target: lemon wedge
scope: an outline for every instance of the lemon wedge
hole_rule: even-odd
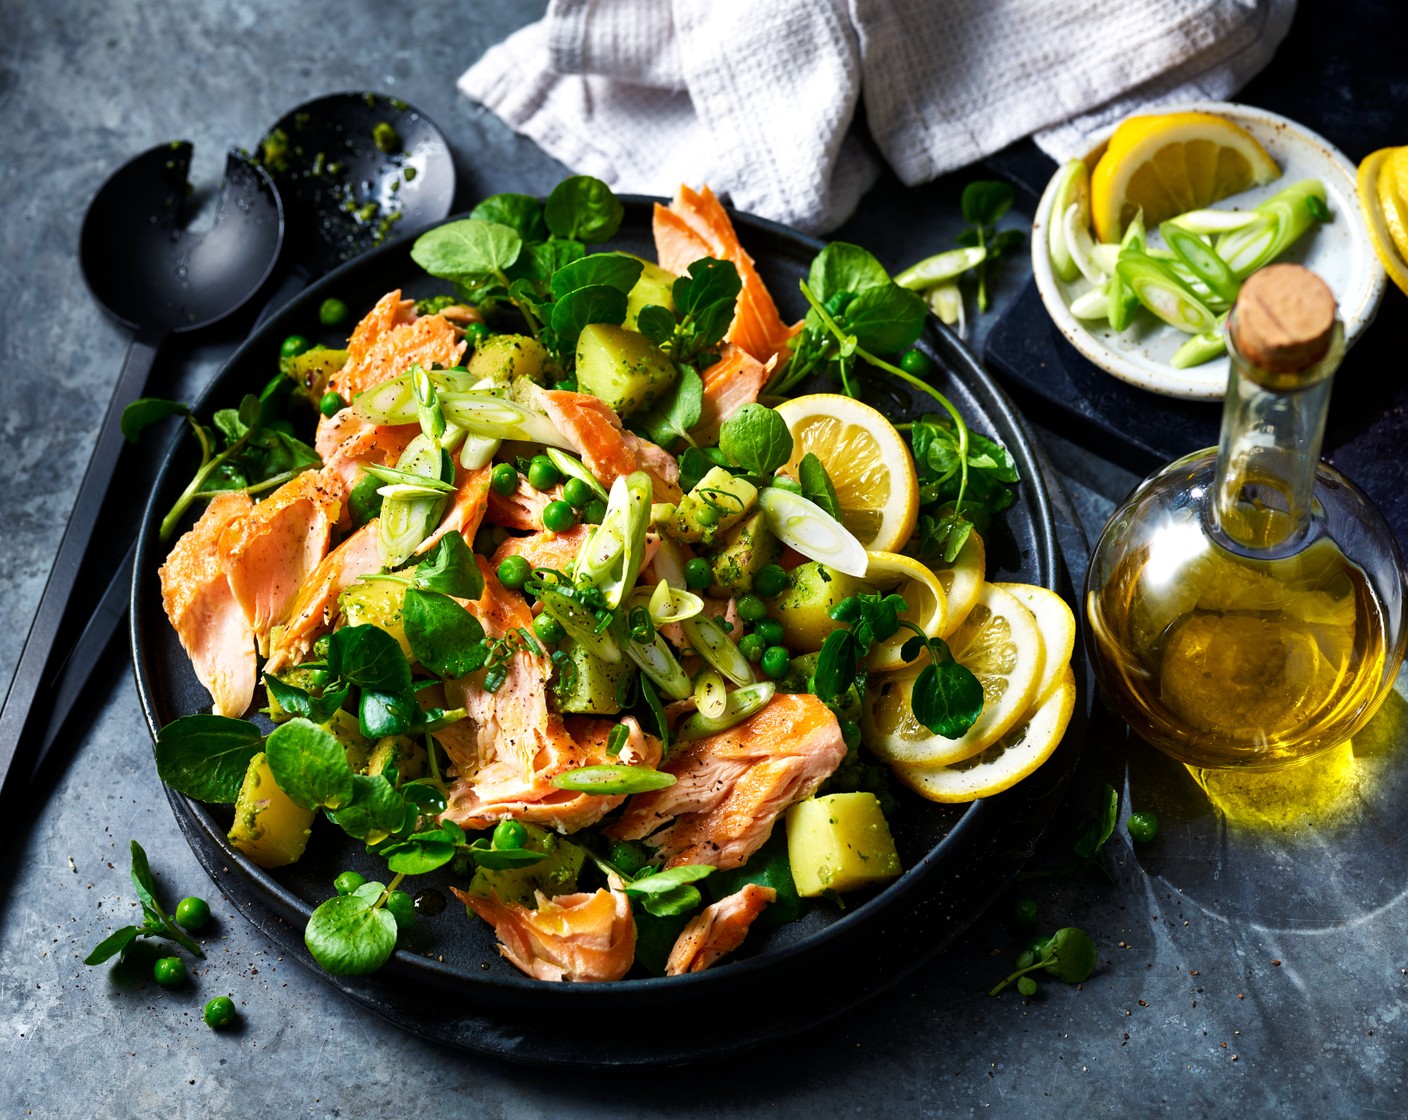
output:
[[[800,460],[810,451],[821,461],[835,487],[844,525],[868,551],[897,552],[912,534],[918,514],[918,478],[909,448],[889,420],[875,408],[840,394],[813,394],[786,400],[775,409],[786,423],[794,439],[794,452],[781,471],[797,480]]]
[[[1044,669],[1045,646],[1034,616],[1014,596],[992,584],[985,584],[969,616],[947,641],[955,659],[974,673],[983,688],[984,706],[981,715],[964,735],[956,740],[935,734],[917,720],[910,704],[911,689],[924,664],[870,678],[862,723],[864,739],[874,754],[888,762],[920,767],[948,766],[978,754],[1006,734],[1031,706]]]
[[[1077,690],[1074,673],[1070,664],[1062,666],[1051,692],[1023,716],[1005,735],[970,759],[952,765],[935,768],[923,768],[901,764],[894,767],[895,776],[922,796],[937,802],[953,803],[966,802],[1001,793],[1032,773],[1051,756],[1061,741],[1074,711]]]
[[[970,534],[951,565],[936,570],[935,575],[947,598],[947,616],[945,625],[938,635],[946,639],[963,624],[971,610],[978,601],[985,583],[985,546],[979,534],[975,531]]]
[[[1360,205],[1375,252],[1393,282],[1404,292],[1408,294],[1408,147],[1379,149],[1365,158],[1358,167],[1357,190]]]
[[[1090,176],[1091,214],[1097,239],[1106,243],[1119,242],[1127,223],[1142,209],[1148,228],[1183,213],[1203,208],[1239,192],[1273,181],[1280,175],[1280,168],[1257,140],[1243,128],[1228,119],[1202,111],[1132,116],[1118,126]]]
[[[937,576],[921,562],[906,555],[881,552],[869,552],[865,582],[879,589],[901,595],[908,605],[908,610],[899,617],[918,626],[927,636],[939,636],[945,631],[947,620],[947,596]],[[904,627],[894,635],[872,646],[866,663],[871,672],[899,669],[913,663],[901,657],[901,649],[913,632]]]
[[[1037,686],[1034,704],[1040,705],[1059,685],[1064,667],[1069,665],[1074,649],[1076,626],[1073,610],[1060,595],[1040,585],[1000,582],[994,585],[1010,593],[1031,612],[1043,639],[1045,654],[1045,662],[1042,675]]]

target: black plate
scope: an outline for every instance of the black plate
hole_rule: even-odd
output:
[[[411,1031],[466,1049],[516,1060],[594,1067],[678,1063],[734,1051],[823,1022],[902,977],[964,929],[1025,861],[1059,800],[1079,752],[1089,688],[1084,686],[1076,720],[1053,761],[1006,794],[964,807],[937,806],[900,790],[901,809],[891,822],[907,874],[872,897],[849,898],[846,910],[819,902],[799,921],[768,931],[755,929],[744,952],[707,972],[683,977],[631,979],[613,984],[556,985],[530,980],[499,958],[491,928],[462,916],[456,906],[402,934],[401,946],[381,972],[369,979],[323,978]],[[1008,401],[954,335],[930,327],[919,345],[935,362],[934,380],[976,428],[1010,448],[1023,478],[1016,502],[987,535],[989,578],[1032,582],[1073,595],[1060,556],[1080,536],[1073,517],[1055,518],[1040,455]],[[311,968],[300,933],[313,907],[330,895],[332,879],[343,869],[376,870],[359,846],[327,826],[317,827],[305,857],[293,867],[269,872],[247,863],[225,841],[232,810],[170,795],[174,813],[196,856],[241,911],[287,953]],[[193,448],[181,440],[168,455],[143,521],[133,594],[133,649],[139,693],[152,734],[173,717],[209,709],[209,702],[162,612],[157,571],[166,549],[156,541],[156,527],[197,462]],[[413,265],[406,242],[396,242],[350,263],[315,285],[252,336],[229,361],[196,410],[202,417],[264,384],[276,368],[280,341],[291,332],[319,339],[317,308],[332,295],[363,309],[395,287],[414,297],[446,290]],[[738,232],[788,318],[803,314],[798,282],[823,243],[764,220],[735,215]],[[627,221],[612,247],[653,257],[649,199],[627,199]],[[658,1013],[686,1011],[718,1029],[659,1032]],[[914,412],[912,399],[882,393],[872,401],[890,416]],[[447,873],[424,877],[425,884],[445,888]]]

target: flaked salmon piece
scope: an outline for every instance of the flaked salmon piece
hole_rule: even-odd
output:
[[[504,902],[494,895],[486,900],[452,887],[452,893],[494,928],[504,957],[527,975],[544,981],[599,982],[623,979],[634,963],[636,928],[629,901],[617,876],[609,877],[609,889],[551,897],[537,891],[535,910],[516,902]]]
[[[318,471],[308,470],[295,477],[224,527],[218,542],[219,557],[233,595],[245,613],[262,653],[267,653],[267,640],[272,627],[286,619],[299,589],[326,555],[332,527],[341,511],[341,493],[330,493]]]
[[[690,432],[701,442],[711,444],[717,442],[720,424],[746,404],[755,402],[775,365],[775,360],[760,362],[740,346],[725,342],[718,361],[701,372],[703,391],[700,421]]]
[[[731,729],[682,744],[661,768],[678,779],[671,788],[633,795],[620,818],[604,831],[613,838],[643,840],[656,848],[665,865],[708,864],[725,870],[741,866],[767,839],[777,818],[789,805],[812,795],[844,758],[846,750],[837,719],[817,697],[807,694],[778,694],[759,712]]]
[[[753,922],[776,897],[775,889],[750,882],[740,890],[709,906],[689,920],[677,939],[668,957],[665,970],[667,976],[703,971],[742,944]]]
[[[471,545],[487,511],[491,465],[475,469],[457,468],[457,489],[437,528],[415,549],[418,555],[429,551],[447,532],[456,531],[463,536],[467,545]]]
[[[627,446],[636,457],[637,468],[650,476],[654,501],[677,503],[683,498],[683,492],[679,485],[679,463],[675,457],[655,443],[628,431],[625,433]]]
[[[342,409],[331,418],[326,418],[320,423],[315,448],[325,463],[320,472],[323,487],[327,492],[339,494],[345,499],[363,478],[365,467],[370,465],[394,467],[410,442],[420,432],[418,425],[377,426],[363,419],[350,409]],[[344,499],[338,520],[338,528],[345,531],[352,527],[349,504]]]
[[[240,718],[251,704],[257,679],[256,639],[245,612],[235,600],[221,563],[218,542],[228,525],[246,516],[254,504],[243,491],[215,496],[194,526],[176,542],[159,572],[164,610],[190,660],[199,681],[212,695],[214,714]]]
[[[679,467],[673,457],[653,443],[625,430],[618,416],[607,403],[592,395],[563,390],[543,390],[537,396],[543,410],[576,450],[589,470],[608,490],[617,478],[641,470],[651,476],[655,502],[677,502],[682,495],[677,483]]]
[[[442,314],[416,317],[413,300],[403,300],[399,289],[386,294],[358,324],[349,341],[347,362],[330,380],[329,387],[348,401],[370,388],[403,374],[415,363],[429,370],[435,365],[447,367],[458,365],[466,349],[463,331]]]
[[[531,486],[526,477],[520,474],[515,490],[504,496],[491,489],[487,501],[487,515],[491,523],[505,528],[535,531],[543,531],[543,513],[549,503],[561,496],[561,487],[554,487],[547,491],[541,491]]]
[[[298,591],[290,608],[288,622],[271,632],[270,653],[264,671],[275,673],[304,661],[317,638],[331,631],[339,613],[337,602],[339,594],[363,576],[379,572],[382,567],[378,519],[372,519],[328,553]]]
[[[500,544],[489,561],[495,568],[506,558],[514,555],[523,556],[533,569],[550,569],[562,572],[575,561],[583,544],[594,529],[593,525],[580,524],[564,532],[556,533],[546,530],[523,536],[508,537]]]

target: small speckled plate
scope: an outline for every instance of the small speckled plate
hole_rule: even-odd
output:
[[[1315,133],[1276,113],[1240,104],[1220,102],[1189,102],[1159,107],[1151,112],[1199,111],[1217,114],[1238,123],[1263,145],[1284,172],[1276,181],[1221,201],[1216,208],[1234,210],[1252,208],[1290,183],[1307,178],[1319,178],[1325,184],[1331,220],[1306,233],[1279,260],[1304,264],[1325,280],[1337,298],[1349,345],[1372,322],[1385,289],[1385,273],[1372,248],[1357,202],[1355,167],[1339,150]],[[1101,369],[1128,383],[1161,395],[1196,400],[1218,400],[1224,395],[1229,365],[1226,356],[1182,371],[1168,364],[1174,352],[1189,336],[1141,312],[1124,332],[1116,332],[1103,320],[1081,321],[1070,312],[1070,302],[1091,288],[1083,277],[1068,284],[1054,276],[1047,246],[1056,183],[1054,176],[1038,204],[1031,240],[1034,277],[1044,305],[1059,329],[1078,351]],[[1108,142],[1108,133],[1086,154],[1086,164],[1092,168]]]

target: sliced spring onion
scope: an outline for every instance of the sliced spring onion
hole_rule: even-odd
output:
[[[774,682],[760,682],[728,692],[724,715],[711,719],[698,711],[682,721],[675,733],[676,741],[685,741],[699,738],[725,730],[745,720],[764,707],[772,698],[776,690]]]
[[[569,791],[608,796],[625,795],[667,788],[675,783],[676,777],[655,769],[617,764],[602,764],[563,771],[550,780],[554,787]]]
[[[441,482],[438,469],[434,475],[410,472],[399,468],[391,468],[369,464],[363,467],[364,472],[392,486],[407,486],[431,491],[427,496],[453,493],[456,488],[452,484]]]
[[[945,324],[954,328],[961,337],[966,332],[965,310],[961,290],[955,281],[934,286],[927,294],[927,302],[931,311]]]
[[[723,628],[712,619],[699,615],[683,620],[680,624],[685,636],[693,650],[710,665],[736,684],[745,685],[753,683],[754,677],[752,666]]]
[[[670,584],[673,589],[685,586],[686,582],[684,571],[685,562],[680,545],[668,536],[660,536],[652,563],[655,574]],[[656,507],[652,506],[651,516],[653,521]]]
[[[1116,261],[1107,289],[1108,317],[1112,330],[1121,331],[1127,329],[1139,304],[1137,297],[1119,275]],[[1146,232],[1143,220],[1143,212],[1141,208],[1128,225],[1120,244],[1120,252],[1140,253],[1146,249]]]
[[[587,484],[601,501],[607,501],[609,497],[607,490],[579,459],[554,447],[548,447],[545,454],[564,477],[575,477]]]
[[[1077,205],[1079,222],[1088,229],[1090,220],[1089,209],[1089,172],[1083,159],[1074,158],[1063,163],[1058,173],[1058,180],[1048,221],[1048,248],[1054,272],[1063,282],[1073,282],[1080,276],[1080,270],[1072,258],[1065,233],[1064,216],[1072,205]]]
[[[1141,304],[1166,323],[1189,334],[1199,334],[1213,329],[1217,317],[1175,274],[1166,264],[1147,255],[1131,253],[1122,255],[1117,268],[1121,281],[1129,286]]]
[[[693,694],[697,711],[706,718],[717,719],[724,715],[727,709],[727,691],[723,677],[716,669],[706,669],[696,676]]]
[[[384,499],[400,500],[431,499],[439,498],[447,492],[438,486],[434,487],[414,484],[399,483],[385,485],[378,488],[376,493]]]
[[[987,255],[986,249],[981,247],[967,247],[947,251],[927,258],[904,270],[894,278],[894,282],[902,288],[919,291],[956,278],[985,260]]]
[[[655,632],[648,643],[628,638],[625,647],[627,655],[654,684],[671,700],[682,700],[690,696],[693,688],[692,682],[668,645],[659,633]]]
[[[1201,209],[1186,212],[1168,220],[1172,223],[1192,233],[1205,236],[1228,232],[1242,228],[1257,220],[1257,214],[1253,211]]]
[[[471,435],[466,433],[460,449],[459,460],[461,466],[467,470],[477,470],[487,465],[499,451],[502,441],[496,438],[480,435]]]
[[[1222,300],[1231,303],[1236,298],[1240,283],[1226,262],[1200,237],[1173,223],[1166,222],[1160,225],[1160,232],[1165,243],[1200,280]]]
[[[1063,224],[1069,252],[1079,272],[1093,285],[1103,285],[1106,278],[1094,261],[1091,256],[1093,242],[1087,221],[1082,221],[1079,205],[1073,202],[1067,209],[1063,217]]]
[[[378,385],[358,395],[352,402],[353,409],[364,418],[381,425],[413,424],[418,422],[420,403],[417,398],[412,373],[408,372]],[[474,383],[467,371],[461,369],[434,370],[425,375],[438,393],[467,391]]]
[[[379,522],[379,544],[384,566],[394,568],[405,562],[437,526],[447,500],[446,493],[434,494],[433,487],[446,484],[447,459],[437,441],[422,433],[408,443],[388,477],[388,468],[364,468],[375,477],[392,484],[422,487],[433,492],[428,496],[394,496],[383,501]],[[447,493],[454,487],[446,485]]]
[[[1112,273],[1118,260],[1121,249],[1120,245],[1104,243],[1094,243],[1091,248],[1090,254],[1092,262],[1099,270],[1103,274],[1107,276]]]
[[[1110,318],[1110,301],[1106,287],[1092,289],[1075,298],[1070,305],[1070,311],[1075,318],[1083,320],[1102,320]]]
[[[557,428],[546,414],[484,391],[446,392],[441,393],[441,408],[446,419],[467,429],[470,433],[501,439],[521,440],[562,448],[572,448],[572,444]]]
[[[1254,211],[1258,220],[1220,237],[1216,246],[1218,254],[1239,279],[1243,279],[1279,256],[1316,222],[1314,197],[1323,209],[1326,199],[1325,186],[1320,180],[1308,179],[1291,184],[1258,205]]]
[[[810,500],[774,485],[760,490],[758,500],[770,531],[784,543],[806,556],[845,574],[863,578],[869,561],[864,547],[843,525]]]
[[[613,484],[602,521],[581,547],[574,568],[576,578],[600,589],[609,608],[615,609],[634,586],[644,559],[646,536],[650,521],[652,484],[647,474],[638,471],[617,478]]]
[[[646,605],[652,621],[657,627],[679,622],[701,613],[704,605],[701,598],[688,591],[672,587],[665,579],[661,579],[652,592],[647,597],[643,587],[637,594],[640,599],[647,599]]]
[[[595,612],[583,606],[570,596],[554,588],[545,586],[538,590],[538,597],[544,611],[559,623],[573,640],[603,661],[614,664],[622,659],[621,645],[611,626],[600,627],[600,622]]]
[[[1181,345],[1171,358],[1173,368],[1182,369],[1200,365],[1217,357],[1225,352],[1225,336],[1223,328],[1227,318],[1227,312],[1218,317],[1215,328],[1211,331],[1198,334],[1191,337]]]

